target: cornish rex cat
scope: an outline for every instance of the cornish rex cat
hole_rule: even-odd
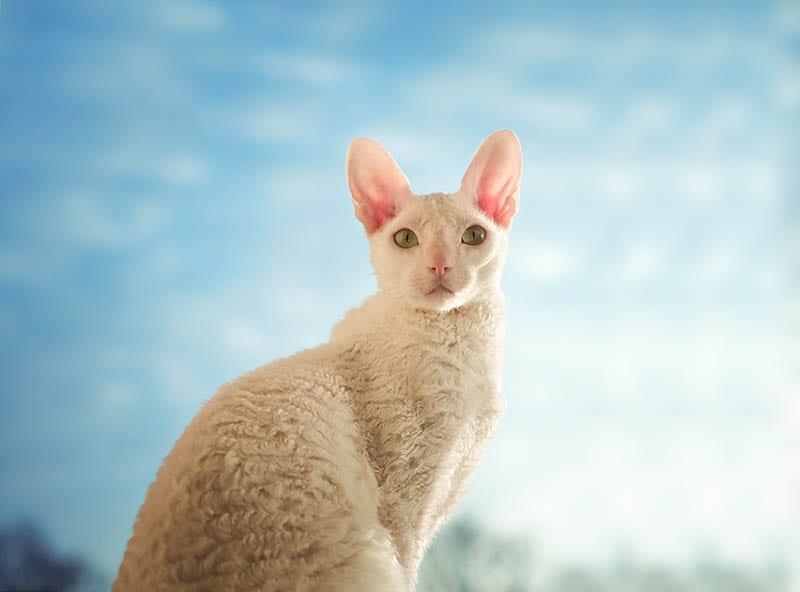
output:
[[[366,230],[380,290],[359,308],[351,310],[334,329],[329,343],[263,366],[222,387],[202,408],[165,459],[138,515],[112,592],[192,591],[227,592],[262,591],[406,592],[414,590],[418,566],[434,534],[457,504],[502,413],[500,386],[505,303],[499,287],[510,223],[518,207],[522,157],[515,133],[504,129],[489,136],[477,150],[457,193],[416,196],[393,159],[374,140],[355,139],[347,153],[347,176],[356,214]]]

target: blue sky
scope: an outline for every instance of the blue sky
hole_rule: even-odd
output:
[[[477,144],[492,131],[509,126],[519,134],[525,158],[521,211],[515,220],[504,284],[511,311],[505,382],[509,416],[489,449],[464,506],[492,528],[532,537],[544,562],[603,562],[619,552],[675,563],[704,550],[741,563],[800,554],[800,470],[796,462],[800,427],[797,381],[795,279],[798,248],[794,135],[800,98],[800,8],[796,2],[656,3],[502,3],[289,3],[185,1],[118,3],[84,0],[74,2],[5,2],[0,9],[0,365],[0,520],[29,516],[39,520],[60,547],[85,554],[112,574],[121,556],[133,518],[161,460],[199,406],[222,383],[266,361],[324,341],[332,325],[375,288],[362,229],[353,216],[343,171],[345,149],[354,136],[375,137],[395,156],[417,192],[454,191]]]

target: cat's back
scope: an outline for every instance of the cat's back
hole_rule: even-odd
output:
[[[330,360],[337,354],[331,347],[323,346],[259,368],[222,387],[193,420],[166,459],[146,497],[113,590],[238,590],[321,589],[325,577],[352,564],[353,578],[369,578],[374,571],[381,571],[382,553],[387,563],[393,560],[390,543],[377,522],[377,485],[364,456],[361,433],[354,419],[348,388]]]

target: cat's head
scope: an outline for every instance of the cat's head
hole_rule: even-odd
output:
[[[520,144],[512,130],[502,130],[490,135],[477,150],[463,178],[459,191],[454,194],[439,193],[421,196],[412,193],[407,179],[390,155],[377,142],[362,138],[353,141],[347,155],[347,176],[357,217],[365,227],[371,246],[371,258],[381,289],[392,296],[417,308],[447,311],[466,304],[482,293],[497,288],[507,247],[507,235],[512,219],[518,208],[522,161]]]

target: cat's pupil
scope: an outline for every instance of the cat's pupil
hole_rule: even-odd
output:
[[[486,230],[480,226],[476,225],[468,228],[462,235],[462,242],[471,246],[477,245],[483,242],[486,237]]]
[[[417,237],[414,232],[409,229],[401,229],[394,234],[394,242],[400,247],[406,249],[410,248],[417,245],[418,241]]]

